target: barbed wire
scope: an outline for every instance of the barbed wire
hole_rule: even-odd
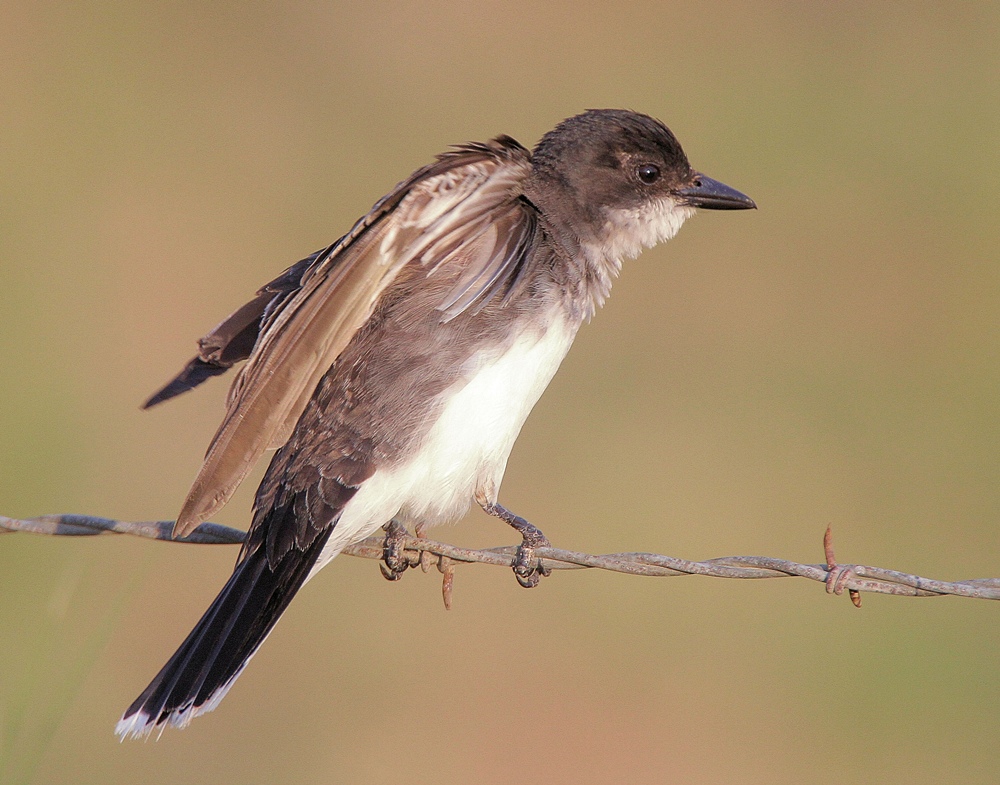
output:
[[[694,561],[658,554],[633,552],[595,555],[548,547],[536,547],[533,554],[547,570],[602,569],[626,574],[662,577],[693,575],[741,579],[801,577],[825,584],[827,592],[839,595],[847,591],[855,605],[860,606],[860,592],[923,597],[946,595],[996,600],[1000,599],[1000,578],[973,579],[953,582],[941,581],[877,567],[856,564],[838,565],[834,555],[830,528],[824,535],[825,564],[803,564],[773,557],[737,556]],[[173,542],[201,544],[242,544],[246,532],[219,524],[203,523],[186,537],[174,540],[171,535],[174,521],[129,522],[84,515],[65,514],[16,519],[0,516],[0,533],[17,532],[65,536],[90,536],[104,534],[125,534]],[[425,573],[435,566],[444,576],[442,590],[446,607],[450,608],[455,563],[480,563],[511,567],[516,551],[515,546],[480,549],[469,549],[431,540],[421,536],[406,536],[402,543],[408,567],[420,567]],[[345,548],[343,554],[382,561],[385,555],[385,537],[373,536]]]

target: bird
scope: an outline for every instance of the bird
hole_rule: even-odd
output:
[[[299,589],[346,546],[387,528],[385,572],[392,579],[407,565],[390,546],[411,527],[453,522],[476,504],[523,535],[513,566],[518,582],[530,588],[545,573],[532,553],[549,542],[538,529],[501,505],[497,497],[510,452],[524,421],[565,357],[578,330],[604,302],[624,260],[672,237],[696,209],[739,210],[757,207],[750,197],[693,169],[674,134],[659,120],[630,110],[592,109],[562,121],[530,150],[506,135],[453,147],[391,189],[343,237],[288,268],[198,342],[199,352],[177,376],[144,403],[147,408],[181,394],[245,361],[229,390],[225,414],[173,527],[173,537],[182,539],[219,510],[266,451],[276,449],[254,499],[251,523],[232,575],[187,638],[116,724],[119,738],[141,738],[169,726],[181,727],[219,705]]]

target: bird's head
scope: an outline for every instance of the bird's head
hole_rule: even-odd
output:
[[[693,169],[675,136],[663,123],[648,116],[625,110],[591,110],[565,120],[540,140],[532,155],[532,174],[525,194],[536,203],[561,235],[569,233],[580,246],[597,251],[615,266],[624,258],[636,256],[640,250],[671,238],[696,208],[733,210],[757,207],[751,198]]]

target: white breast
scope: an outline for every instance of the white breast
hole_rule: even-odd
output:
[[[469,362],[472,370],[466,381],[442,394],[440,414],[420,448],[407,462],[377,472],[367,480],[346,506],[312,574],[352,542],[365,538],[394,518],[406,523],[432,525],[456,521],[467,511],[476,495],[495,502],[511,449],[524,421],[564,358],[580,325],[568,322],[557,310],[544,333],[536,329],[524,332],[501,356],[480,353]]]

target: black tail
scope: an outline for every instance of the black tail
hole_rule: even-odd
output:
[[[239,563],[230,579],[204,615],[176,652],[118,722],[115,732],[122,738],[147,736],[158,727],[187,725],[192,718],[215,708],[270,632],[296,592],[304,583],[321,552],[332,529],[328,529],[304,550],[290,549],[271,569],[263,548],[256,548]]]

